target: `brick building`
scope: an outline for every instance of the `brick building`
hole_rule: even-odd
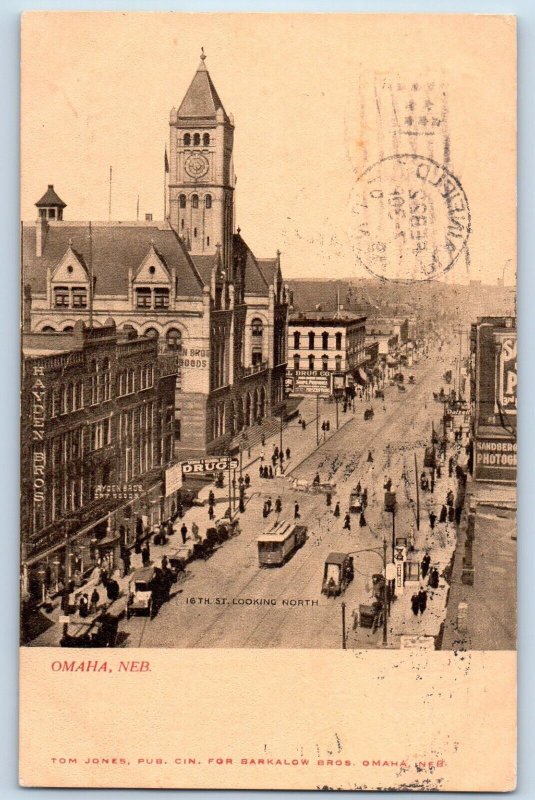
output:
[[[81,321],[76,322],[72,332],[25,334],[23,345],[21,413],[21,524],[23,583],[33,596],[40,595],[44,587],[87,570],[99,555],[107,554],[113,561],[118,555],[120,525],[124,525],[123,540],[127,539],[126,528],[130,527],[130,542],[134,533],[135,513],[143,514],[151,522],[159,519],[163,489],[163,469],[172,461],[174,432],[174,405],[177,355],[158,355],[157,340],[138,336],[132,328],[118,332],[112,319],[102,326],[88,330]]]

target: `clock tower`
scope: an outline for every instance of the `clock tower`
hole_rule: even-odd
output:
[[[234,179],[232,155],[234,126],[232,120],[227,114],[217,93],[205,64],[206,55],[202,52],[199,66],[178,110],[173,108],[170,115],[169,204],[169,221],[193,255],[214,255],[220,245],[222,267],[231,281],[232,237],[234,226]]]

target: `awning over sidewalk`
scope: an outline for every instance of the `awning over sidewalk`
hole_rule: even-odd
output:
[[[363,386],[367,384],[368,380],[368,377],[366,373],[362,368],[358,368],[355,372],[354,374],[356,379],[359,384]]]

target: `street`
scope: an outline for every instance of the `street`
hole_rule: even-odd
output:
[[[430,442],[432,420],[439,431],[443,406],[432,401],[432,393],[441,385],[445,362],[437,353],[406,371],[415,375],[417,383],[401,393],[395,386],[386,386],[384,409],[382,400],[373,400],[374,418],[364,422],[363,411],[370,404],[357,400],[355,414],[339,412],[341,429],[333,435],[288,475],[272,480],[260,480],[255,463],[250,468],[252,480],[246,511],[240,518],[241,534],[227,542],[206,561],[195,561],[188,566],[186,579],[175,584],[170,601],[163,605],[154,621],[141,616],[120,622],[120,644],[130,647],[223,647],[340,648],[342,639],[341,602],[347,606],[348,646],[380,646],[381,632],[351,631],[351,612],[370,597],[371,575],[382,572],[382,539],[386,536],[390,561],[392,516],[383,511],[384,477],[388,475],[397,494],[396,535],[406,535],[415,525],[414,451],[419,459],[420,472],[424,445]],[[282,518],[292,519],[295,500],[299,503],[302,523],[308,526],[308,542],[281,567],[259,568],[256,536],[272,522],[262,518],[263,501],[268,497],[282,497]],[[378,547],[377,551],[355,555],[355,579],[341,597],[328,599],[321,592],[324,559],[332,551],[350,552]],[[359,514],[352,515],[350,531],[342,529],[350,491],[359,480],[369,493],[365,527],[359,527]],[[329,510],[324,495],[293,491],[289,478],[312,480],[317,472],[323,482],[335,482],[337,489]],[[443,499],[435,494],[422,498],[421,529],[428,529],[428,503],[439,507]],[[315,426],[309,425],[305,434],[295,426],[284,434],[284,447],[301,435],[315,438]],[[321,402],[320,419],[327,418],[322,408],[328,405],[328,417],[333,418],[334,404]],[[332,513],[335,501],[340,501],[341,516],[336,519]],[[197,508],[184,517],[187,525],[198,512]],[[153,560],[159,558],[160,548],[152,547]],[[266,442],[266,457],[271,451],[271,441]],[[371,450],[374,462],[366,461]]]

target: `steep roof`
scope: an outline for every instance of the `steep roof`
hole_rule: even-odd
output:
[[[178,295],[202,296],[202,282],[183,244],[172,228],[132,223],[92,224],[92,245],[90,249],[89,224],[61,223],[49,224],[43,238],[42,257],[36,257],[36,225],[25,223],[23,227],[23,283],[29,283],[34,293],[46,293],[47,268],[55,269],[71,245],[88,269],[92,259],[93,273],[96,279],[96,294],[127,295],[129,267],[136,270],[147,255],[152,242],[157,253],[169,271],[176,269],[177,283],[176,290]]]
[[[66,203],[62,201],[54,190],[54,186],[49,184],[47,190],[40,200],[34,204],[38,207],[54,207],[66,208]]]
[[[180,106],[178,112],[178,118],[207,119],[215,119],[217,110],[222,109],[226,119],[228,119],[222,103],[218,95],[204,62],[205,58],[204,53],[201,56],[201,61],[197,70]]]
[[[191,258],[203,282],[206,286],[210,286],[212,272],[213,268],[216,263],[216,254],[208,255],[199,255],[191,254]]]
[[[268,285],[272,286],[279,270],[279,265],[278,258],[257,258],[258,265]]]
[[[235,254],[245,258],[245,284],[244,289],[246,294],[261,296],[268,296],[269,292],[269,288],[268,283],[253,253],[239,233],[235,233],[233,237],[234,250]]]

